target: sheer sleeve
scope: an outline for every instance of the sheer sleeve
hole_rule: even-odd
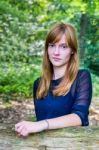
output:
[[[92,85],[91,76],[88,70],[84,69],[82,70],[80,70],[77,81],[76,89],[75,98],[72,108],[72,113],[73,113],[77,114],[80,118],[82,123],[82,126],[86,126],[89,125],[88,117],[89,111],[89,107],[91,102],[92,94]]]

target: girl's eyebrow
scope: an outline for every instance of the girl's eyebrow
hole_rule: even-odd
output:
[[[47,43],[50,44],[56,44],[52,42],[53,43]]]
[[[48,43],[51,44],[57,44],[53,42],[50,42],[52,43]],[[67,45],[67,43],[59,43],[62,44]]]
[[[59,45],[67,45],[67,43],[62,43]]]
[[[58,45],[63,45],[68,46],[68,44],[66,43],[61,43]],[[57,44],[55,43],[51,42],[53,43],[49,43],[49,45],[53,44]]]
[[[65,46],[63,45],[68,46],[68,44],[66,43],[62,43],[58,45]]]

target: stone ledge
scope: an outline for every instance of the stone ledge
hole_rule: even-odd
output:
[[[17,136],[14,130],[14,125],[12,124],[0,124],[0,150],[6,150],[4,149],[11,150],[98,150],[99,148],[99,128],[98,126],[88,127],[71,127],[60,129],[51,130],[33,134],[29,136],[26,138],[22,138]]]

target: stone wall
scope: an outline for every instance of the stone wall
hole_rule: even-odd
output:
[[[33,134],[29,136],[26,138],[18,137],[15,132],[14,129],[14,125],[12,124],[0,124],[0,150],[99,150],[99,126],[85,127],[72,127],[60,129],[45,131],[38,133]]]

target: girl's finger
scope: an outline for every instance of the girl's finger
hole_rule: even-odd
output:
[[[21,133],[21,132],[24,128],[24,125],[22,125],[16,129],[16,132]]]
[[[23,121],[18,123],[15,125],[15,130],[16,130],[23,124],[25,123]]]
[[[24,137],[28,136],[28,133],[26,129],[24,128],[23,128],[20,133],[20,135]]]

